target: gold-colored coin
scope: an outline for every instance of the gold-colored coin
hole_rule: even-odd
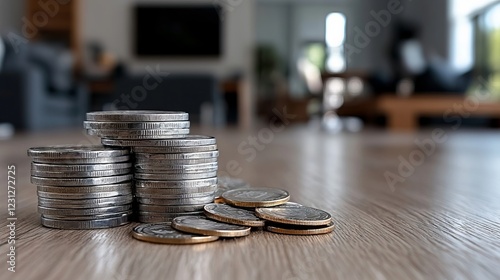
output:
[[[282,205],[274,207],[266,208],[259,208],[255,209],[256,215],[261,218],[272,222],[284,224],[307,226],[318,226],[327,225],[333,220],[330,214],[322,210],[305,206],[295,203],[287,203]]]
[[[216,221],[210,220],[204,217],[194,216],[181,216],[173,219],[171,226],[175,229],[185,232],[189,233],[205,235],[213,236],[228,237],[237,237],[246,236],[250,234],[251,227],[242,226],[229,224]]]
[[[150,242],[154,243],[169,244],[194,244],[210,242],[217,240],[219,238],[216,236],[206,236],[187,233],[179,231],[173,229],[169,223],[160,223],[158,224],[143,224],[135,227],[132,232],[132,236],[138,240]]]
[[[315,235],[331,233],[334,229],[334,223],[332,222],[325,226],[301,226],[281,224],[275,224],[266,226],[266,230],[275,233],[293,235]]]
[[[222,194],[222,197],[226,203],[239,207],[268,207],[280,205],[285,203],[291,198],[288,192],[284,190],[271,188],[248,188],[246,189],[236,189],[227,191]]]
[[[256,216],[254,211],[233,207],[229,205],[212,203],[204,206],[204,212],[207,217],[211,219],[226,223],[254,227],[263,227],[265,224],[264,220],[262,220]]]

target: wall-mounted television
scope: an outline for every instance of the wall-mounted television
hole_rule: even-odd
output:
[[[221,6],[213,5],[166,6],[164,5],[140,5],[135,7],[135,52],[137,56],[157,56],[180,57],[220,57],[222,50],[222,27],[220,15]]]

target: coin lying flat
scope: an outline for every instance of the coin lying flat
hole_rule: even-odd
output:
[[[169,129],[182,129],[190,127],[190,121],[161,122],[102,122],[88,121],[84,121],[84,129],[96,129],[119,130],[146,130]]]
[[[188,113],[183,112],[169,111],[137,110],[109,111],[90,112],[86,114],[86,119],[90,121],[132,122],[152,122],[175,121],[186,121],[190,119]]]
[[[74,195],[83,194],[83,195],[96,193],[103,192],[116,192],[127,191],[132,188],[132,182],[124,182],[126,183],[110,184],[91,186],[67,187],[53,186],[48,186],[38,185],[37,188],[38,191],[63,194]]]
[[[205,179],[195,180],[190,180],[168,181],[148,181],[136,180],[135,183],[136,187],[149,188],[161,189],[166,188],[181,188],[198,187],[209,186],[217,184],[217,177]]]
[[[118,218],[122,217],[124,215],[129,215],[129,216],[133,214],[133,210],[129,210],[129,211],[113,213],[104,214],[92,215],[72,216],[62,215],[49,215],[43,214],[44,218],[57,220],[74,221],[85,221],[101,219]]]
[[[217,150],[217,145],[213,144],[215,145],[192,146],[170,146],[148,147],[133,147],[133,151],[136,153],[149,153],[154,154],[156,153],[160,154],[171,153],[189,153],[204,152],[213,151]]]
[[[183,217],[177,217],[173,219],[172,224],[172,228],[185,232],[212,236],[229,237],[237,237],[246,236],[250,234],[251,227],[248,227],[228,224],[210,220],[204,217],[190,216],[185,216]]]
[[[146,130],[119,130],[91,129],[87,129],[87,134],[92,135],[103,137],[109,137],[117,139],[161,139],[165,137],[176,137],[180,138],[185,135],[189,134],[189,129],[168,129]]]
[[[214,193],[213,190],[212,192],[196,193],[173,194],[163,194],[153,193],[155,194],[140,192],[136,192],[135,195],[137,197],[145,198],[166,199],[185,199],[192,198],[205,197],[209,196],[213,197]]]
[[[31,170],[31,176],[50,178],[82,178],[101,177],[114,176],[119,175],[128,174],[132,172],[131,167],[126,169],[103,170],[95,171],[43,171]]]
[[[59,186],[88,186],[99,185],[114,184],[132,180],[133,176],[132,174],[122,175],[106,177],[84,178],[46,178],[31,176],[31,183],[36,185]]]
[[[205,204],[213,202],[214,196],[210,195],[211,196],[203,197],[190,198],[170,199],[145,198],[137,197],[137,200],[139,203],[153,205],[158,205],[173,206],[182,205],[201,204]]]
[[[239,225],[246,226],[257,227],[263,227],[266,221],[262,220],[255,215],[254,211],[238,208],[223,204],[212,203],[204,206],[204,211],[206,216],[211,219],[226,223]]]
[[[137,153],[136,156],[137,159],[142,159],[163,160],[167,160],[171,159],[173,160],[180,159],[184,160],[187,159],[195,159],[212,158],[220,156],[218,151],[207,151],[209,152],[205,152],[183,153],[173,153],[161,154],[141,153]]]
[[[129,222],[130,215],[126,214],[117,218],[101,219],[86,221],[71,221],[50,219],[46,218],[42,215],[41,220],[41,224],[46,227],[62,229],[98,229],[115,227],[123,225]]]
[[[105,207],[91,208],[82,209],[60,208],[55,208],[40,206],[38,206],[38,213],[45,215],[54,215],[75,216],[79,216],[100,215],[109,214],[129,211],[133,208],[131,204],[127,204],[125,205]]]
[[[269,207],[283,204],[289,200],[290,196],[288,192],[283,190],[271,188],[250,188],[246,189],[240,189],[230,190],[223,193],[222,197],[228,204],[240,207]]]
[[[215,145],[217,140],[213,137],[208,136],[192,135],[188,135],[184,138],[180,139],[168,139],[156,140],[152,139],[134,140],[103,139],[101,139],[101,144],[108,146],[131,147],[149,147],[166,146],[185,147],[196,146]]]
[[[73,200],[44,198],[40,197],[38,199],[38,205],[43,207],[54,208],[78,208],[76,209],[85,208],[96,208],[113,206],[117,206],[126,204],[130,204],[132,201],[132,195],[125,195],[123,196],[109,197],[105,198],[91,199]]]
[[[274,207],[266,208],[256,208],[255,211],[257,216],[263,219],[274,222],[284,224],[296,225],[309,226],[319,226],[328,224],[333,220],[330,214],[322,210],[293,203],[286,203],[286,204]]]
[[[63,158],[69,159],[74,158],[93,158],[114,157],[128,155],[130,150],[126,149],[121,149],[109,148],[101,146],[90,146],[58,145],[60,146],[38,147],[33,147],[28,150],[28,156],[33,157],[39,157],[56,159]]]
[[[229,190],[244,188],[248,188],[251,187],[247,182],[241,179],[223,176],[219,177],[218,178],[218,188],[215,197],[215,202],[218,203],[224,203],[224,199],[223,201],[221,194]]]
[[[216,185],[211,185],[207,186],[198,187],[180,188],[166,188],[162,189],[137,187],[136,189],[136,193],[142,194],[155,195],[177,195],[188,194],[205,193],[209,193],[213,194],[215,191],[217,187]]]
[[[140,172],[144,172],[147,170],[158,170],[158,172],[179,173],[187,173],[208,172],[204,170],[210,170],[218,168],[218,162],[214,162],[210,163],[197,164],[187,165],[163,165],[159,166],[144,164],[135,164],[136,171]]]
[[[216,172],[198,173],[181,173],[177,174],[153,173],[137,173],[135,174],[135,178],[141,180],[192,180],[199,179],[212,178],[216,176],[218,172],[214,171]]]
[[[294,225],[278,224],[274,224],[266,226],[266,230],[272,232],[281,234],[296,235],[314,235],[331,233],[334,229],[334,225],[332,221],[329,224],[321,226],[300,226]]]
[[[137,158],[136,161],[136,166],[145,164],[151,166],[161,167],[167,165],[193,165],[211,163],[217,163],[218,161],[217,156],[212,158],[188,159],[157,159]]]
[[[132,195],[132,189],[131,188],[118,191],[103,192],[83,193],[62,193],[46,192],[37,190],[38,197],[47,198],[72,200],[89,199],[104,198],[111,197],[127,195]]]
[[[185,205],[173,206],[153,205],[141,204],[139,202],[138,207],[139,211],[144,212],[150,212],[171,213],[175,213],[194,212],[198,212],[203,211],[203,208],[205,204]]]
[[[39,171],[60,172],[88,172],[109,170],[126,169],[132,167],[132,163],[128,162],[123,163],[118,163],[100,164],[78,165],[70,165],[64,164],[66,165],[49,164],[35,163],[31,163],[31,170]]]
[[[117,163],[126,162],[130,160],[130,155],[124,156],[109,157],[95,158],[61,158],[53,159],[55,158],[34,157],[32,158],[33,162],[37,163],[56,164],[83,165],[96,164],[100,164]]]
[[[210,242],[217,240],[219,238],[216,236],[206,236],[186,233],[178,231],[174,229],[167,223],[160,224],[145,224],[137,226],[133,229],[132,234],[133,237],[139,240],[144,241],[155,243],[168,244],[194,244]]]
[[[203,173],[214,172],[218,171],[218,168],[217,163],[213,163],[214,166],[198,167],[197,167],[182,169],[182,166],[191,166],[189,165],[180,165],[176,166],[173,168],[167,168],[170,166],[153,167],[147,168],[143,168],[136,166],[135,171],[137,173],[150,173],[177,174],[188,174]],[[200,166],[202,165],[197,165]]]

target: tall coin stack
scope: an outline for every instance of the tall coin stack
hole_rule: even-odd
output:
[[[87,229],[108,228],[122,225],[128,223],[132,214],[132,167],[129,150],[121,148],[107,148],[100,146],[54,146],[46,147],[29,148],[28,154],[33,160],[31,167],[31,182],[37,186],[38,202],[38,211],[41,215],[42,226],[64,229]]]
[[[137,200],[138,216],[140,222],[167,222],[178,216],[202,214],[204,205],[213,202],[217,188],[218,152],[215,137],[189,135],[189,127],[188,114],[181,112],[141,111],[115,111],[113,112],[100,112],[88,113],[85,125],[89,134],[101,136],[103,144],[107,146],[130,147],[134,153],[135,179],[135,195]]]

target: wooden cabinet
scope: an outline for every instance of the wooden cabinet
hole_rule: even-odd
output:
[[[81,12],[79,0],[54,0],[50,1],[30,0],[26,0],[26,16],[24,24],[32,29],[30,39],[33,41],[40,41],[40,40],[60,43],[72,50],[76,61],[77,70],[81,64],[82,48],[80,40],[80,23],[79,16]]]

